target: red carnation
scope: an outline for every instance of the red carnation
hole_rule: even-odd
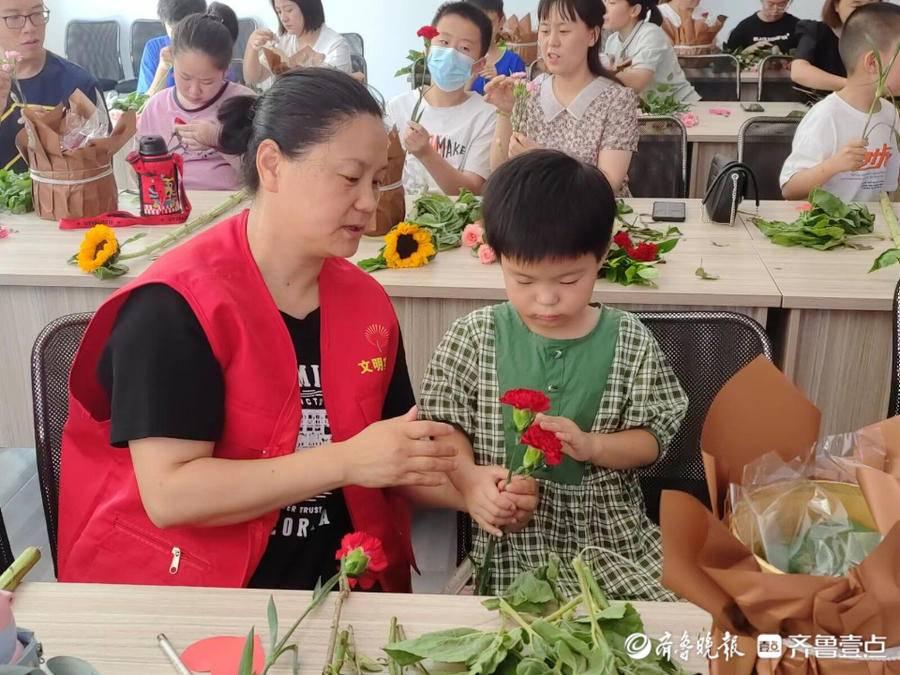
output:
[[[614,237],[614,243],[621,248],[626,250],[631,249],[633,245],[630,236],[627,232],[623,230],[617,233]]]
[[[557,437],[555,433],[544,429],[536,424],[534,424],[526,430],[521,439],[522,444],[540,451],[543,455],[544,461],[548,466],[555,466],[561,463],[562,457],[562,443]]]
[[[649,242],[645,242],[628,250],[628,255],[634,260],[640,262],[651,262],[657,260],[659,252],[658,247],[656,244]]]
[[[341,547],[336,554],[335,558],[341,561],[341,568],[349,578],[349,583],[352,588],[358,582],[363,590],[371,588],[376,580],[376,576],[387,568],[388,562],[381,542],[378,538],[362,532],[354,532],[343,536],[341,543]]]
[[[417,32],[417,36],[429,42],[431,41],[439,35],[439,31],[434,27],[430,25],[427,25],[420,28]]]
[[[529,389],[515,389],[507,391],[500,399],[500,402],[505,405],[509,405],[518,410],[524,410],[535,414],[546,412],[550,409],[551,403],[549,399],[543,392]]]

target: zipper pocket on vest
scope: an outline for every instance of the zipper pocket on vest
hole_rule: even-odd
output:
[[[181,547],[172,545],[117,517],[113,524],[115,528],[166,555],[170,558],[168,572],[171,576],[178,574],[182,564],[186,564],[202,571],[207,571],[211,568],[208,563],[200,558],[186,553]]]

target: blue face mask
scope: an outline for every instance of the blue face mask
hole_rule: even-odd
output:
[[[428,56],[427,63],[432,83],[440,89],[447,92],[452,92],[463,88],[471,76],[474,60],[453,48],[447,47],[431,46]]]

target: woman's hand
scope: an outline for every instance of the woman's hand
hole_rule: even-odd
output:
[[[180,138],[183,144],[190,150],[196,151],[208,148],[216,148],[218,145],[221,127],[219,123],[208,121],[196,121],[188,124],[175,124],[174,129]]]
[[[248,41],[250,48],[257,52],[263,48],[268,43],[276,40],[276,36],[271,30],[264,28],[259,28],[252,33]]]
[[[516,79],[506,76],[497,76],[486,83],[485,88],[485,101],[493,105],[500,111],[507,114],[512,114],[515,103],[515,97],[513,90]]]
[[[406,415],[372,424],[347,442],[335,444],[346,455],[343,459],[346,467],[344,484],[375,488],[411,485],[438,487],[446,484],[449,480],[447,474],[456,469],[457,447],[449,437],[454,433],[454,426],[442,423],[417,420],[417,408],[413,407]]]
[[[174,67],[174,59],[171,46],[167,46],[160,49],[159,57],[158,68],[167,72]]]
[[[595,450],[594,441],[594,435],[581,430],[575,422],[567,418],[538,414],[534,421],[543,429],[554,433],[563,444],[562,452],[580,462],[593,462]]]
[[[511,137],[509,147],[509,157],[511,158],[542,147],[540,144],[521,133],[514,132]]]
[[[508,484],[504,481],[500,483],[499,487],[508,498],[512,500],[516,507],[516,511],[512,518],[513,522],[508,525],[507,531],[518,532],[528,526],[532,519],[539,502],[539,489],[538,482],[530,477],[514,476],[512,481]]]
[[[409,121],[403,139],[403,144],[407,151],[415,157],[419,158],[430,149],[431,139],[429,132],[420,124],[415,122]]]

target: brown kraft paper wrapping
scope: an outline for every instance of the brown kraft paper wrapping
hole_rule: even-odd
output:
[[[389,134],[388,161],[386,176],[379,200],[375,217],[365,233],[370,236],[383,236],[404,219],[406,214],[405,193],[402,183],[406,154],[402,146],[397,128],[393,127]]]
[[[519,19],[514,15],[509,17],[501,32],[508,37],[506,47],[520,56],[527,67],[538,59],[537,33],[532,27],[530,13]]]
[[[779,675],[875,675],[900,674],[900,661],[851,660],[808,657],[787,647],[780,659],[757,659],[756,636],[763,634],[812,636],[808,644],[814,645],[816,636],[862,636],[863,643],[876,635],[889,648],[900,646],[900,477],[900,418],[890,419],[865,429],[882,435],[888,458],[857,470],[857,479],[884,541],[859,565],[842,578],[764,572],[750,550],[735,537],[722,517],[722,506],[729,482],[740,482],[745,466],[772,450],[786,460],[805,455],[818,439],[820,412],[767,360],[761,356],[729,381],[711,405],[701,439],[712,503],[717,512],[713,513],[692,496],[674,491],[664,492],[660,511],[664,554],[663,585],[712,614],[715,644],[721,643],[724,631],[742,636],[738,646],[745,656],[726,661],[721,657],[710,662],[712,675]]]
[[[112,158],[132,137],[136,130],[136,114],[132,111],[123,113],[109,137],[91,140],[85,145],[74,150],[63,150],[61,144],[66,116],[70,114],[62,104],[49,111],[26,107],[22,113],[25,128],[18,133],[16,142],[33,175],[33,199],[36,212],[43,219],[50,220],[89,217],[117,210],[118,204],[118,192],[116,182],[111,170]],[[71,111],[88,120],[97,108],[81,91],[76,91],[69,100]],[[41,182],[41,177],[62,183]]]

